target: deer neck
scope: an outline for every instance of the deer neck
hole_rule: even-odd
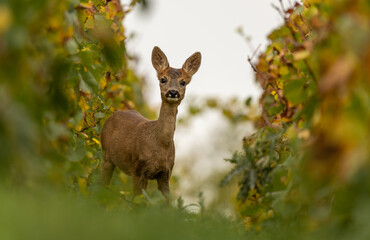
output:
[[[171,144],[173,140],[176,124],[176,119],[178,104],[170,104],[162,101],[159,117],[157,121],[158,138],[163,144],[167,145]]]

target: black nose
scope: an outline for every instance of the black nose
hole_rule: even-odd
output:
[[[166,93],[166,97],[169,98],[180,98],[180,95],[178,91],[174,90],[170,90]]]

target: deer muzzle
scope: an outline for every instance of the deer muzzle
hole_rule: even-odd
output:
[[[167,100],[172,102],[173,101],[175,102],[176,100],[177,102],[180,97],[180,93],[176,90],[170,90],[166,93],[165,98],[166,96]]]

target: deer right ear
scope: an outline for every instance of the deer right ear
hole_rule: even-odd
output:
[[[152,62],[153,66],[156,70],[158,74],[162,72],[167,68],[169,67],[169,64],[167,58],[160,48],[156,46],[153,48],[152,55]]]
[[[196,52],[187,59],[183,65],[182,69],[191,77],[197,72],[200,66],[201,62],[201,56],[200,52]]]

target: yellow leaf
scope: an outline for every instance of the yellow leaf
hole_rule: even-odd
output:
[[[273,95],[275,100],[279,99],[278,98],[277,92],[276,91],[272,91],[271,94],[272,95]]]
[[[94,112],[90,112],[92,111],[88,112],[84,112],[84,119],[85,123],[87,126],[91,126],[95,125]]]
[[[106,88],[107,82],[105,77],[104,77],[100,79],[100,88],[103,90]]]
[[[114,92],[115,91],[124,90],[124,86],[121,84],[113,84],[115,85],[111,85],[110,90]]]
[[[118,34],[117,33],[114,37],[114,41],[115,40],[117,44],[119,44],[126,39],[124,35]]]
[[[112,2],[109,2],[107,5],[106,18],[112,20],[113,20],[115,16],[117,13],[117,9],[116,5]]]
[[[80,98],[79,105],[83,112],[86,112],[90,107],[86,102],[84,97],[82,95]]]
[[[88,16],[86,20],[84,25],[86,29],[93,29],[95,26],[95,21],[93,16],[89,15]]]
[[[82,120],[75,128],[76,131],[81,131],[83,127],[84,126]]]
[[[291,122],[293,120],[290,118],[285,117],[281,118],[281,121],[287,123],[287,122]]]
[[[283,66],[279,68],[279,74],[281,75],[285,75],[289,74],[289,70],[287,66]]]
[[[93,141],[99,145],[101,145],[100,141],[95,138],[93,138]]]
[[[283,81],[279,81],[277,84],[279,89],[283,89],[284,85]]]
[[[80,6],[87,9],[93,8],[94,4],[92,1],[91,1],[87,2],[88,3],[84,2],[80,3]]]
[[[97,10],[95,7],[93,2],[91,1],[87,2],[89,3],[81,3],[76,7],[79,9],[84,9],[87,14],[90,15],[94,15],[94,13],[98,11]]]
[[[295,61],[303,60],[307,58],[308,56],[309,58],[310,52],[306,50],[300,50],[302,51],[298,51],[294,53],[293,52],[293,57]]]
[[[10,11],[8,7],[4,6],[0,6],[0,34],[1,34],[7,31],[9,28],[12,22],[12,12]]]

